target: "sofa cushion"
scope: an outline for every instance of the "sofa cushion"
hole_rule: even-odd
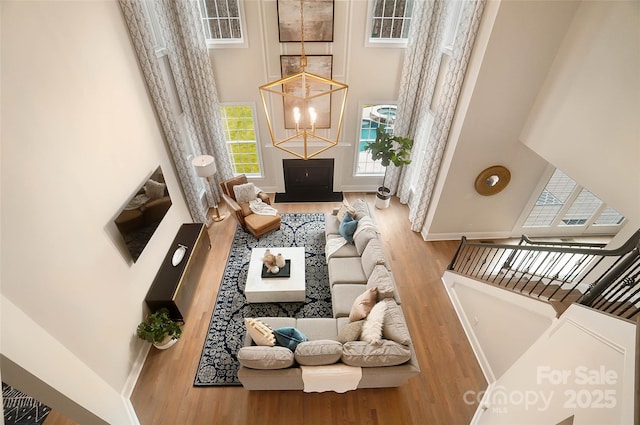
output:
[[[335,318],[299,318],[296,322],[296,328],[302,332],[311,340],[319,340],[326,339],[337,340],[337,323]]]
[[[314,341],[301,342],[297,347],[295,351],[295,359],[300,365],[313,366],[334,364],[341,358],[342,352],[342,344],[333,340],[316,340]]]
[[[378,233],[377,228],[370,217],[366,216],[358,221],[358,225],[354,233],[353,238],[358,254],[361,255],[368,244],[370,240],[378,238]]]
[[[282,369],[290,367],[294,364],[294,353],[287,348],[276,346],[272,347],[262,346],[248,346],[240,348],[237,354],[237,357],[240,364],[248,368],[257,369]]]
[[[363,217],[368,216],[372,218],[371,213],[369,207],[367,203],[364,199],[360,198],[354,201],[351,205],[354,210],[355,210],[355,214],[354,219],[359,220]]]
[[[354,341],[359,340],[362,330],[364,324],[364,320],[360,320],[352,322],[346,323],[340,330],[338,334],[338,341],[343,344],[350,341]]]
[[[329,213],[325,213],[325,236],[332,235],[338,235],[339,233],[338,229],[340,224],[340,220],[338,220],[337,216]]]
[[[362,269],[368,279],[376,265],[385,265],[385,258],[383,250],[382,244],[379,239],[372,239],[367,245],[362,254],[361,259],[361,263]]]
[[[349,257],[347,258],[333,258],[329,259],[328,266],[329,279],[330,285],[341,284],[366,284],[368,278],[363,271],[361,257]]]
[[[245,318],[245,324],[247,331],[251,337],[254,342],[259,346],[271,346],[275,345],[276,340],[272,328],[262,321],[257,319],[249,318]]]
[[[380,344],[382,337],[383,322],[385,318],[385,312],[387,308],[387,305],[383,300],[375,304],[363,324],[360,340],[373,344]]]
[[[395,285],[390,271],[383,265],[376,265],[373,270],[367,282],[366,287],[371,288],[376,287],[378,290],[378,295],[379,299],[392,298],[395,296]]]
[[[346,243],[342,242],[344,243],[338,249],[327,255],[327,250],[325,253],[328,259],[332,258],[359,257],[360,255],[357,251],[355,244]],[[328,246],[331,240],[337,239],[344,240],[343,236],[330,234],[326,235],[327,245]]]
[[[351,311],[355,299],[363,293],[368,288],[363,284],[338,284],[331,287],[332,302],[333,318],[348,317]]]
[[[371,288],[364,291],[361,295],[357,297],[352,306],[349,316],[349,321],[355,321],[360,320],[366,318],[374,305],[377,301],[377,288]]]
[[[273,330],[276,340],[278,345],[288,348],[292,351],[295,351],[298,344],[302,342],[308,341],[308,339],[301,331],[294,327],[282,327]]]
[[[393,299],[385,299],[384,301],[387,305],[383,324],[382,333],[383,338],[394,341],[400,344],[409,346],[411,340],[408,328],[406,324],[405,318],[401,308]]]
[[[394,366],[407,362],[411,357],[411,352],[409,347],[399,344],[395,341],[383,340],[381,344],[375,345],[362,341],[354,341],[343,344],[343,353],[341,358],[342,362],[350,366],[369,367]]]
[[[342,220],[339,226],[339,231],[340,235],[346,239],[348,243],[353,243],[353,235],[358,225],[358,221],[354,220],[352,216],[348,212],[345,216],[344,220]]]

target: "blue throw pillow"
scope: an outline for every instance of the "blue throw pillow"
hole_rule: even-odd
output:
[[[297,329],[293,327],[281,327],[273,331],[278,345],[288,348],[294,352],[298,344],[302,342],[308,341],[308,338]]]
[[[345,239],[350,243],[353,243],[353,235],[358,225],[358,221],[353,218],[348,212],[344,219],[340,224],[338,229],[341,236]]]

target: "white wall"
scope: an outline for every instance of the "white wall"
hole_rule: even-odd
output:
[[[365,30],[368,2],[363,0],[352,1],[336,0],[334,18],[334,43],[315,43],[305,42],[306,55],[321,54],[333,54],[333,78],[349,85],[347,105],[339,145],[318,156],[320,158],[335,158],[334,191],[374,190],[381,183],[382,177],[353,177],[353,167],[361,120],[360,102],[387,102],[397,100],[404,48],[377,48],[365,47]],[[271,142],[258,90],[258,86],[281,78],[280,54],[300,55],[300,43],[279,43],[276,0],[246,0],[244,5],[249,41],[249,48],[210,49],[220,102],[248,102],[254,104],[259,125],[258,136],[262,146],[264,179],[256,181],[262,188],[271,191],[284,191],[284,181],[282,169],[282,158],[293,158],[284,152],[271,146]],[[334,124],[339,104],[334,101],[332,109]],[[276,115],[274,122],[282,122],[282,115]],[[282,131],[276,137],[284,137]]]
[[[117,1],[66,2],[38,1],[2,1],[2,295],[35,324],[41,333],[51,335],[51,344],[45,340],[37,353],[28,344],[2,338],[2,351],[9,359],[55,388],[82,387],[85,376],[72,374],[47,382],[49,363],[42,359],[62,345],[78,360],[67,360],[56,367],[74,370],[86,367],[118,394],[131,389],[130,374],[144,343],[136,338],[135,329],[143,315],[143,299],[180,224],[191,221],[164,145]],[[135,265],[123,257],[123,245],[112,222],[117,211],[158,165],[162,166],[174,204]],[[85,392],[74,399],[81,405],[94,406],[101,394]],[[9,318],[17,329],[28,325],[19,318]]]
[[[532,345],[549,327],[555,318],[556,312],[550,305],[516,293],[468,278],[453,272],[446,271],[442,278],[450,298],[487,379],[491,383],[504,374]]]
[[[450,162],[440,171],[437,193],[441,195],[433,200],[424,233],[430,240],[459,238],[462,234],[472,237],[508,236],[548,163],[520,142],[519,136],[535,98],[553,60],[577,6],[577,2],[563,1],[543,2],[534,1],[488,1],[480,27],[453,124],[445,159]],[[511,170],[511,184],[496,196],[484,197],[475,192],[474,185],[477,174],[491,165],[504,165]]]
[[[635,324],[574,304],[536,342],[497,382],[490,386],[472,423],[477,424],[556,424],[575,414],[574,423],[582,425],[621,424],[633,424],[636,331]],[[465,400],[474,401],[483,394],[464,393]]]
[[[586,1],[581,3],[537,99],[521,138],[524,143],[626,216],[640,223],[640,119],[640,7],[638,1]]]

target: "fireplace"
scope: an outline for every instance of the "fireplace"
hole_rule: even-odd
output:
[[[283,167],[285,187],[285,193],[276,193],[276,202],[301,202],[342,201],[342,193],[333,191],[334,161],[333,157],[328,159],[312,159],[308,160],[294,159],[283,159]]]

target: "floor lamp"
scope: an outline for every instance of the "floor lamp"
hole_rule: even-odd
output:
[[[215,175],[217,171],[213,157],[209,155],[201,155],[193,159],[192,163],[198,176],[201,177],[206,178],[207,182],[211,185],[211,177]],[[223,221],[226,217],[225,215],[220,215],[218,206],[218,202],[216,201],[214,195],[214,204],[215,216],[211,218],[216,222]]]

